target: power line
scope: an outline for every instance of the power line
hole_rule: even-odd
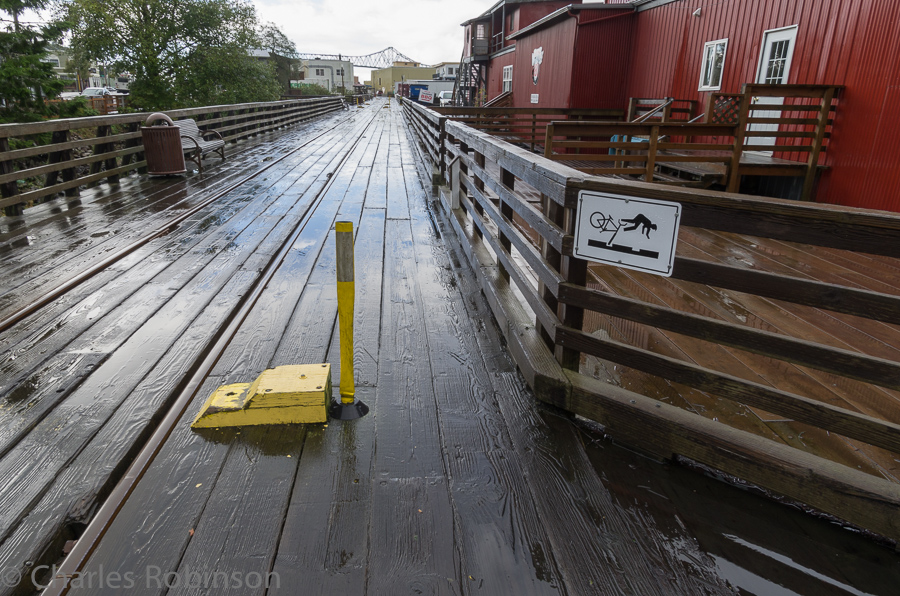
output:
[[[298,58],[305,60],[312,60],[316,59],[327,60],[342,60],[351,62],[354,66],[366,68],[380,69],[392,66],[394,62],[398,61],[419,63],[392,47],[389,47],[381,51],[365,55],[358,56],[312,53],[299,53]]]

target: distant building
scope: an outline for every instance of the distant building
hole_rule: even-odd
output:
[[[460,63],[442,62],[434,66],[435,71],[433,77],[435,79],[441,80],[456,79]]]
[[[128,73],[115,73],[105,65],[92,62],[85,72],[79,73],[72,55],[71,49],[60,45],[50,44],[46,56],[40,60],[53,66],[54,75],[65,82],[64,92],[79,92],[87,87],[110,87],[128,90],[131,79]]]
[[[306,84],[315,84],[323,87],[332,92],[344,89],[351,90],[355,82],[355,76],[353,72],[353,65],[350,61],[344,60],[310,59],[301,62],[298,76],[292,82],[292,86],[298,86]]]
[[[390,67],[383,69],[378,69],[372,70],[371,77],[371,84],[376,91],[392,92],[396,88],[396,84],[409,80],[432,79],[435,72],[434,67],[426,67],[414,62],[403,62],[397,61]]]

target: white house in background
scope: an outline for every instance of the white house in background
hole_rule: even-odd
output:
[[[443,80],[452,79],[456,79],[457,74],[459,67],[459,63],[443,62],[435,65],[435,71],[434,78]]]
[[[352,63],[345,60],[310,59],[301,61],[300,79],[291,83],[310,84],[317,84],[333,92],[341,87],[352,91],[355,80]]]

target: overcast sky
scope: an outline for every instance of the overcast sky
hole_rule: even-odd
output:
[[[300,53],[340,54],[356,56],[377,52],[392,46],[409,57],[426,65],[458,61],[462,52],[463,36],[462,22],[480,15],[494,5],[497,0],[252,0],[256,7],[260,21],[275,23],[295,44]],[[362,82],[370,75],[368,69],[354,69]],[[29,18],[38,18],[29,13]]]
[[[356,55],[370,54],[391,46],[413,59],[427,65],[443,62],[458,62],[463,46],[463,30],[459,23],[482,14],[493,5],[495,0],[254,0],[260,21],[274,22],[295,44],[299,52]],[[361,81],[368,78],[368,70],[361,73],[356,69]]]

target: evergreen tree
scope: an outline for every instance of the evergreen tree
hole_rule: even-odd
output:
[[[27,114],[43,114],[47,112],[44,97],[57,97],[65,84],[57,78],[50,63],[41,60],[46,57],[48,44],[61,38],[66,26],[60,22],[37,25],[20,22],[21,17],[26,10],[40,10],[46,7],[48,0],[0,0],[0,12],[3,16],[3,22],[0,28],[0,82],[0,102],[7,112],[3,120],[16,120]]]

